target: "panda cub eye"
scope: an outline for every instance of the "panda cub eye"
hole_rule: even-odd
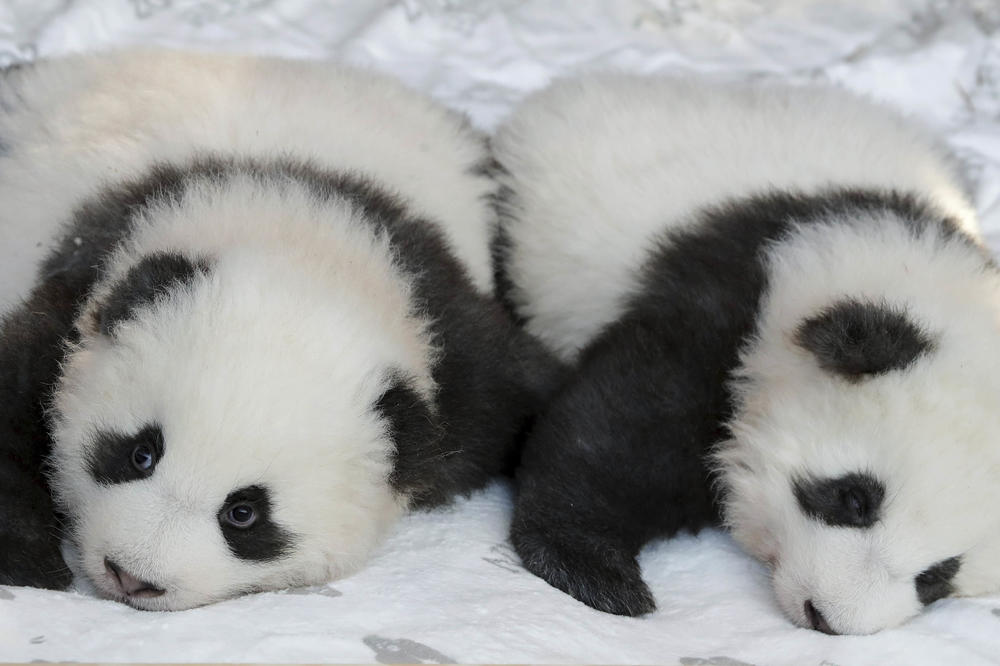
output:
[[[245,529],[251,526],[256,521],[256,513],[254,509],[251,505],[244,503],[233,505],[226,513],[226,519],[230,525],[238,528]]]
[[[151,447],[145,444],[140,444],[133,449],[132,454],[132,462],[136,469],[141,472],[145,472],[151,469],[155,464],[155,455]]]
[[[164,454],[164,438],[162,430],[158,424],[151,423],[131,434],[114,431],[99,431],[95,437],[92,447],[88,451],[87,458],[90,474],[99,484],[110,485],[141,480],[150,477]]]
[[[830,526],[866,528],[878,521],[885,491],[881,482],[869,473],[848,473],[841,477],[821,479],[810,477],[800,477],[793,482],[793,492],[802,511],[810,517],[821,521]]]
[[[241,559],[260,562],[280,559],[290,553],[296,540],[294,535],[275,522],[272,515],[273,507],[270,489],[263,485],[252,485],[235,490],[226,497],[218,512],[218,519],[222,534],[232,554]]]
[[[869,512],[865,496],[858,492],[856,488],[846,488],[840,490],[841,496],[841,502],[854,520],[861,523]]]

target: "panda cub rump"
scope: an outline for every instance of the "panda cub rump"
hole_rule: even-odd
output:
[[[16,205],[3,212],[14,225],[21,214],[36,224],[64,225],[30,295],[4,318],[0,390],[14,398],[3,405],[0,443],[18,465],[2,471],[45,487],[38,463],[48,455],[48,479],[78,560],[73,563],[103,595],[147,609],[181,609],[256,590],[323,582],[358,569],[385,530],[407,509],[433,506],[477,488],[510,467],[519,433],[558,375],[560,366],[533,340],[518,330],[490,296],[489,236],[493,223],[486,143],[462,118],[378,75],[322,64],[160,52],[130,52],[41,63],[17,73],[17,102],[0,124],[6,131],[20,129],[2,157],[0,187]],[[32,548],[57,562],[58,540],[52,507],[3,502],[3,539]],[[61,586],[67,574],[37,575],[21,562],[0,561],[5,583]]]
[[[892,112],[838,90],[601,75],[561,82],[527,100],[500,131],[494,145],[505,175],[499,255],[506,301],[529,329],[575,367],[573,376],[553,399],[525,445],[511,537],[527,568],[597,609],[634,616],[655,608],[634,557],[648,540],[722,521],[746,549],[772,566],[778,603],[793,622],[835,633],[866,633],[900,623],[940,596],[980,593],[1000,587],[1000,573],[989,563],[998,546],[996,514],[974,524],[946,516],[980,514],[997,491],[987,477],[1000,453],[991,443],[1000,426],[991,405],[1000,391],[990,349],[997,337],[997,270],[975,236],[976,220],[950,160],[922,130]],[[940,476],[927,470],[947,470],[948,486],[932,490]]]

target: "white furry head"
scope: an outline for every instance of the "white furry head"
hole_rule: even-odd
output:
[[[432,352],[423,321],[411,314],[408,284],[398,273],[389,247],[346,202],[314,199],[305,188],[237,175],[228,180],[210,179],[190,185],[181,196],[151,207],[137,220],[129,240],[111,259],[78,324],[82,337],[69,353],[54,398],[53,484],[81,552],[80,565],[102,594],[148,609],[184,609],[249,591],[323,582],[355,570],[408,501],[391,487],[393,444],[375,405],[395,375],[410,378],[417,393],[429,397],[434,388],[428,372]]]
[[[899,624],[941,596],[980,594],[1000,589],[1000,359],[1000,277],[983,253],[962,235],[908,228],[905,222],[874,217],[852,223],[839,220],[799,230],[769,250],[769,291],[762,302],[756,337],[744,348],[735,386],[737,405],[731,424],[732,438],[718,450],[726,522],[741,545],[772,566],[774,587],[781,607],[796,622],[837,633],[865,634]]]

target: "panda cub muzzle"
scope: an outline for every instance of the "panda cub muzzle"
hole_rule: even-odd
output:
[[[145,581],[140,580],[123,569],[107,558],[103,562],[109,578],[114,584],[118,595],[128,598],[155,598],[164,594],[165,590]]]

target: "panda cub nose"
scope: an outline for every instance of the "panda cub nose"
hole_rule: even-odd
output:
[[[114,582],[119,592],[129,597],[154,598],[163,595],[166,591],[145,581],[140,580],[133,576],[109,559],[105,558],[104,562],[106,570],[109,576]]]
[[[837,633],[831,629],[829,625],[821,613],[815,607],[809,599],[804,604],[804,608],[805,614],[813,629],[829,635],[837,635]]]

